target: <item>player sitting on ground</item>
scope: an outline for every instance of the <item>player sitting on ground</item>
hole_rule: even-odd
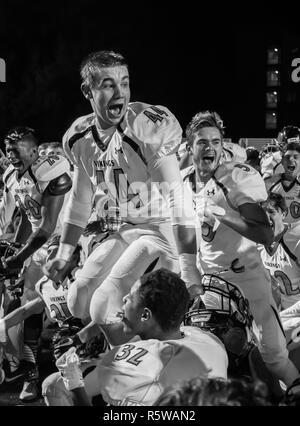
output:
[[[112,405],[152,405],[164,389],[173,384],[200,375],[227,378],[228,359],[224,346],[218,338],[209,332],[205,332],[195,327],[180,327],[188,307],[190,298],[184,282],[176,274],[163,268],[142,276],[124,299],[124,304],[121,312],[122,322],[117,323],[114,333],[123,333],[128,342],[109,351],[99,362],[93,371],[86,373],[82,379],[82,372],[85,366],[80,364],[74,348],[69,349],[57,362],[57,366],[61,372],[50,376],[43,382],[43,392],[47,405],[90,405],[91,398],[100,393],[105,401]],[[111,334],[108,340],[114,339]]]

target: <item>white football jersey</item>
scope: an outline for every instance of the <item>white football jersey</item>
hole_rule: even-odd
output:
[[[222,343],[214,334],[201,330],[196,327],[182,327],[183,338],[176,340],[161,341],[154,339],[133,341],[115,348],[105,355],[98,365],[96,372],[101,389],[101,395],[107,403],[114,405],[153,405],[164,389],[181,381],[190,379],[197,376],[202,376],[227,378],[228,356]],[[89,379],[87,374],[85,381]]]
[[[71,314],[67,306],[67,295],[69,287],[74,280],[75,279],[66,277],[62,284],[58,285],[49,278],[44,276],[36,283],[35,288],[36,292],[40,295],[46,306],[46,312],[49,319],[53,321],[61,322],[70,317]]]
[[[89,216],[95,190],[100,189],[112,199],[119,207],[122,220],[132,223],[142,223],[152,221],[164,221],[170,218],[169,208],[153,180],[155,169],[162,158],[174,154],[174,160],[177,165],[176,152],[182,137],[182,130],[177,120],[169,110],[162,106],[153,106],[138,102],[129,103],[127,112],[121,124],[103,131],[98,127],[94,113],[76,120],[66,133],[63,142],[65,151],[75,168],[74,179],[76,183],[73,191],[66,221],[78,226],[85,226],[86,220]]]
[[[41,207],[43,193],[47,187],[50,181],[58,177],[64,173],[69,173],[69,163],[66,158],[59,156],[50,156],[48,157],[38,157],[36,161],[30,166],[20,179],[18,179],[18,173],[11,164],[5,172],[3,178],[5,189],[5,200],[3,204],[3,209],[8,211],[2,213],[7,218],[4,220],[10,220],[8,213],[12,213],[16,205],[25,211],[31,224],[33,233],[38,228],[42,220]],[[57,228],[54,232],[60,232],[62,221],[61,219],[57,221]]]
[[[283,173],[284,169],[281,163],[282,158],[282,154],[281,151],[278,151],[273,153],[271,152],[263,156],[260,162],[261,173],[264,179],[265,179],[272,177],[276,172],[276,174]]]
[[[197,232],[197,239],[199,255],[199,261],[202,272],[207,273],[215,273],[227,270],[243,271],[245,268],[250,269],[257,263],[261,264],[260,256],[256,246],[256,243],[244,237],[240,234],[224,224],[220,223],[216,229],[204,222],[196,228]],[[197,198],[210,200],[217,206],[223,208],[227,213],[229,210],[232,215],[240,216],[238,209],[240,205],[247,203],[255,203],[263,201],[267,199],[267,193],[265,187],[264,182],[258,172],[248,165],[233,162],[229,163],[227,162],[219,166],[215,174],[198,193],[193,192],[194,202],[194,206],[196,209]],[[192,184],[195,174],[194,168],[191,167],[183,171],[184,184],[192,191],[193,184]]]
[[[288,213],[284,222],[291,223],[299,222],[300,218],[300,183],[297,177],[295,181],[288,183],[283,181],[283,174],[277,174],[272,177],[265,180],[266,187],[269,192],[273,192],[281,195],[285,200],[286,204],[288,208]]]
[[[231,162],[230,161],[243,163],[247,160],[247,156],[245,148],[244,148],[239,145],[235,143],[229,142],[225,142],[224,140],[223,144],[222,161],[221,159],[222,162],[227,161]]]
[[[269,270],[271,275],[275,277],[280,286],[281,298],[281,305],[283,310],[291,306],[295,303],[300,300],[300,224],[296,224],[286,226],[285,231],[281,237],[280,240],[272,244],[271,248],[267,249],[261,246],[261,255],[265,268]]]

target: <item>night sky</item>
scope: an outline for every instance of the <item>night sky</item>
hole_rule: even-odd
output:
[[[90,106],[80,92],[79,66],[82,59],[91,51],[103,49],[112,49],[120,52],[127,57],[130,66],[132,99],[149,103],[165,105],[177,116],[183,128],[198,110],[213,109],[219,112],[224,120],[228,136],[236,140],[241,137],[258,137],[267,136],[264,127],[266,46],[273,43],[298,44],[299,30],[267,11],[263,13],[245,9],[244,4],[238,10],[213,3],[195,8],[196,2],[188,2],[176,6],[168,2],[150,2],[126,3],[80,0],[73,2],[1,1],[0,24],[0,57],[5,59],[7,66],[7,83],[0,83],[0,145],[6,132],[14,125],[27,125],[36,128],[41,133],[41,141],[60,140],[64,132],[75,118],[90,112]],[[294,121],[298,116],[295,111]],[[299,90],[298,86],[291,89]]]

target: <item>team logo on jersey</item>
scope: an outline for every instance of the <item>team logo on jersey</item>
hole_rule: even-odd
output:
[[[120,146],[118,149],[116,146],[115,150],[115,154],[121,153],[119,154],[124,154],[123,148]]]
[[[211,189],[213,190],[207,190],[206,194],[207,192],[207,196],[215,195],[215,189]]]
[[[24,185],[30,185],[30,181],[28,179],[24,179],[23,181]]]
[[[114,165],[115,165],[113,160],[97,160],[99,161],[94,161],[94,166],[95,164],[96,169],[100,169],[108,167],[114,167]]]

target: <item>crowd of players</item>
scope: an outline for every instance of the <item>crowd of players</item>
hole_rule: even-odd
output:
[[[128,66],[123,56],[110,50],[90,54],[81,64],[82,93],[90,103],[93,112],[74,121],[65,134],[62,144],[55,142],[40,144],[38,134],[30,127],[17,127],[9,131],[4,139],[5,153],[0,164],[3,169],[3,193],[0,208],[0,298],[1,308],[0,331],[0,383],[24,380],[21,401],[31,401],[40,394],[38,352],[43,332],[48,327],[54,331],[50,352],[55,360],[54,372],[42,382],[42,394],[47,405],[92,405],[94,397],[101,395],[104,404],[119,405],[249,405],[296,404],[299,390],[300,347],[300,253],[298,248],[300,232],[300,129],[294,126],[286,126],[274,141],[259,151],[224,142],[224,124],[216,112],[205,111],[195,114],[185,130],[185,139],[177,118],[166,107],[131,101]]]

